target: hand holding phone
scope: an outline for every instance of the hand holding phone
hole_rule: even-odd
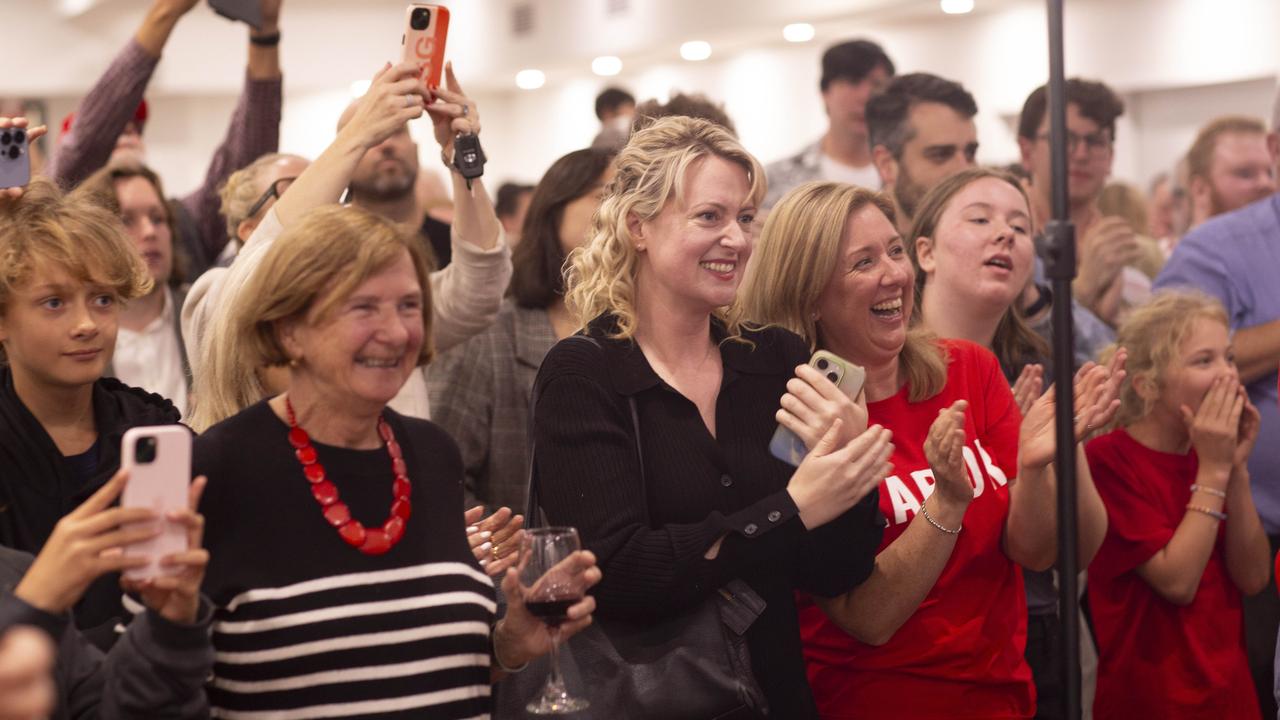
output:
[[[0,118],[0,190],[12,197],[20,196],[22,187],[30,183],[31,176],[30,153],[30,142],[43,133],[43,127],[28,131],[26,118]]]
[[[421,77],[427,88],[434,90],[439,87],[444,64],[444,55],[450,15],[448,8],[435,4],[412,3],[406,8],[405,29],[402,39],[402,57],[404,62],[412,63],[421,67]]]
[[[831,422],[829,415],[840,412],[841,405],[848,409],[848,401],[856,403],[865,381],[865,369],[825,350],[818,350],[807,363],[811,371],[803,371],[788,383],[788,393],[782,398],[782,407],[778,413],[780,420],[796,427],[809,427],[808,442],[795,431],[780,422],[770,444],[770,451],[776,458],[797,467]],[[865,428],[866,414],[864,406],[860,414],[861,423],[855,426],[847,419],[846,437],[853,437]],[[819,373],[832,383],[844,397],[832,397],[822,394],[826,388],[819,378]]]
[[[125,577],[134,580],[146,580],[178,573],[178,568],[161,564],[161,558],[188,550],[188,531],[186,527],[169,519],[169,515],[187,510],[191,468],[191,431],[180,425],[132,428],[122,438],[122,468],[128,471],[130,479],[123,492],[121,506],[125,508],[142,508],[154,513],[160,526],[160,532],[146,541],[125,546],[125,557],[145,557],[148,563],[125,570]]]

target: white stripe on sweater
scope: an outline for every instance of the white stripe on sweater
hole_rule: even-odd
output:
[[[259,711],[237,711],[215,707],[211,709],[211,717],[232,720],[302,720],[312,718],[326,718],[347,717],[399,711],[444,704],[479,697],[489,697],[489,685],[479,685],[387,699],[321,705],[285,710]],[[482,720],[489,716],[477,716]]]
[[[489,667],[491,658],[486,654],[456,654],[402,663],[345,668],[291,676],[272,680],[242,681],[216,678],[212,685],[226,691],[242,694],[280,692],[327,685],[336,685],[428,674],[452,669],[468,667]]]
[[[344,618],[393,613],[439,606],[466,604],[480,605],[489,613],[496,612],[496,602],[476,592],[466,591],[456,591],[383,601],[332,606],[314,610],[280,615],[256,620],[215,622],[213,628],[215,634],[245,634],[263,632]]]
[[[463,575],[489,586],[493,584],[488,576],[465,563],[445,562],[418,565],[388,570],[340,575],[325,577],[276,588],[251,589],[232,598],[225,608],[229,612],[234,612],[241,604],[283,599],[340,588],[379,584],[446,575]]]
[[[432,625],[406,630],[390,631],[340,637],[279,647],[266,650],[242,652],[217,652],[215,658],[216,662],[233,665],[243,665],[273,662],[311,655],[358,648],[394,645],[441,637],[461,635],[479,635],[487,638],[491,628],[484,622],[469,621]]]

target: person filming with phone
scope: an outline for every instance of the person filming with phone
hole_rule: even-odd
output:
[[[751,329],[727,313],[751,253],[755,215],[766,189],[763,168],[725,129],[704,119],[665,117],[633,135],[620,155],[586,245],[571,253],[565,301],[581,332],[554,345],[542,365],[534,389],[534,486],[549,524],[576,526],[586,547],[599,556],[605,577],[595,592],[600,626],[610,642],[638,635],[665,652],[655,667],[668,668],[646,693],[636,664],[594,662],[580,641],[570,642],[594,716],[709,718],[733,711],[784,718],[817,718],[803,667],[793,594],[797,588],[825,597],[847,592],[866,578],[881,531],[874,492],[891,449],[889,432],[865,425],[865,412],[816,369],[801,365],[810,353],[799,337],[775,328]],[[806,439],[811,451],[796,468],[769,455],[780,402],[788,429]],[[745,702],[736,689],[742,682],[753,686]],[[750,665],[741,667],[743,640]]]
[[[892,467],[881,477],[879,506],[887,522],[869,579],[841,597],[801,602],[800,623],[810,679],[822,718],[878,718],[1031,717],[1035,710],[1031,675],[1022,653],[1027,621],[1020,566],[1044,571],[1056,560],[1053,393],[1048,391],[1023,418],[995,357],[987,349],[963,340],[941,340],[911,325],[915,275],[904,241],[894,225],[895,208],[886,196],[840,183],[818,182],[801,185],[782,198],[768,217],[743,292],[743,316],[798,331],[810,346],[830,350],[865,367],[869,417],[895,433]],[[1105,369],[1099,368],[1078,386],[1077,436],[1105,423],[1116,408]]]

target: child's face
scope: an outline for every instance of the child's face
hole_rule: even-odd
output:
[[[1193,413],[1197,411],[1214,380],[1221,375],[1239,379],[1227,327],[1215,320],[1203,318],[1196,320],[1164,373],[1159,402],[1179,418],[1179,407],[1186,405]]]
[[[101,377],[112,354],[116,338],[119,303],[114,291],[105,286],[76,279],[60,267],[49,263],[39,263],[26,282],[13,290],[7,310],[0,320],[0,338],[12,369],[43,384],[64,387],[88,385]]]

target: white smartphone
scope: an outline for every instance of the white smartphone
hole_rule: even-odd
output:
[[[186,427],[179,425],[134,427],[125,433],[122,442],[122,467],[130,472],[121,500],[121,506],[147,508],[156,513],[163,529],[159,535],[149,540],[124,547],[125,554],[147,556],[150,561],[147,565],[127,570],[124,576],[141,580],[172,573],[176,570],[161,566],[160,558],[188,549],[187,530],[181,525],[170,521],[164,516],[169,512],[187,508],[191,472],[192,434]]]

